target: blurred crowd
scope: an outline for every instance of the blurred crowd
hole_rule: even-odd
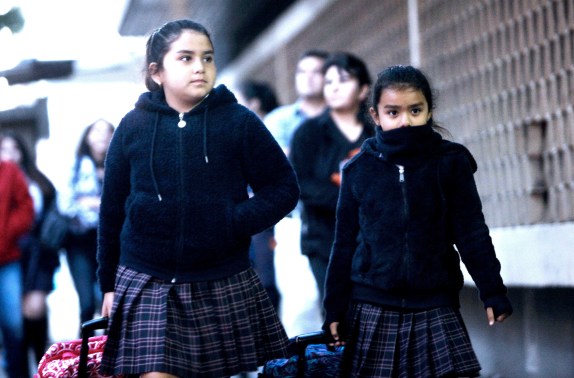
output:
[[[28,370],[37,364],[52,341],[50,337],[47,297],[54,289],[54,275],[60,264],[60,253],[64,254],[79,300],[80,309],[79,323],[92,319],[100,308],[101,295],[96,286],[96,242],[99,208],[105,156],[115,126],[100,118],[85,128],[75,154],[71,153],[72,167],[66,187],[56,188],[50,179],[38,169],[33,148],[26,139],[15,131],[1,131],[0,136],[0,227],[3,231],[0,237],[0,287],[2,302],[0,318],[2,334],[3,367],[9,377],[24,377],[31,376],[36,372]],[[42,240],[42,229],[47,226],[49,214],[55,211],[66,221],[67,232],[60,245],[54,246]]]

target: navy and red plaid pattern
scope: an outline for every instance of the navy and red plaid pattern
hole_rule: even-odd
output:
[[[286,357],[288,338],[272,305],[255,272],[249,269],[226,279],[212,281],[174,284],[158,280],[124,267],[119,267],[113,309],[108,332],[108,339],[102,363],[102,371],[108,374],[126,373],[131,374],[154,371],[166,372],[181,377],[217,377],[234,375],[244,371],[254,371],[268,360]]]
[[[422,377],[465,376],[479,376],[480,365],[474,352],[460,313],[455,309],[444,307],[414,312],[389,310],[369,304],[362,303],[354,305],[351,327],[342,368],[344,372],[343,376],[358,377]]]

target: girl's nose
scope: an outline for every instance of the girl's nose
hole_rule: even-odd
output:
[[[202,60],[200,59],[198,59],[194,62],[193,67],[194,72],[203,72],[204,68],[204,65]]]
[[[408,113],[405,113],[401,119],[401,127],[409,127],[411,125],[411,121],[409,116]]]
[[[335,80],[334,80],[330,83],[331,89],[334,93],[335,92],[339,89],[339,83],[340,85],[339,81]]]

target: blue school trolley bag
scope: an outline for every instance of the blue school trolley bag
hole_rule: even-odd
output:
[[[304,334],[291,338],[289,346],[290,357],[281,359],[270,360],[263,366],[263,371],[259,376],[263,378],[323,378],[338,377],[340,365],[343,353],[344,347],[328,347],[327,343],[332,342],[329,335],[322,331]]]

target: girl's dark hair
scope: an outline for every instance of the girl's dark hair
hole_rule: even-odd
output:
[[[358,79],[360,86],[365,85],[371,85],[371,80],[367,65],[359,58],[351,53],[343,52],[335,52],[328,56],[322,67],[322,74],[324,75],[329,68],[333,66],[346,71],[354,77]]]
[[[377,105],[379,102],[383,91],[390,88],[399,90],[412,89],[421,91],[427,102],[430,112],[434,112],[436,95],[432,89],[430,81],[424,73],[419,69],[412,66],[404,65],[394,65],[388,67],[379,73],[376,81],[371,90],[370,103],[375,112],[378,112]],[[452,138],[449,131],[432,120],[432,127],[445,137]]]
[[[430,83],[424,73],[420,70],[412,66],[398,65],[394,65],[385,69],[378,74],[377,79],[371,90],[371,105],[377,112],[377,105],[384,90],[389,88],[396,89],[411,89],[420,90],[423,94],[429,107],[429,111],[434,111],[434,98]]]
[[[21,155],[21,159],[20,166],[21,168],[29,179],[37,184],[41,191],[44,198],[44,207],[47,208],[55,198],[56,194],[56,190],[53,184],[38,168],[30,149],[29,149],[21,136],[15,132],[9,130],[7,131],[3,131],[0,135],[0,144],[5,139],[13,139]]]
[[[156,62],[158,71],[163,68],[163,60],[171,45],[182,33],[185,30],[190,30],[205,35],[209,40],[213,48],[213,43],[210,34],[204,26],[191,20],[183,19],[169,22],[154,31],[147,40],[146,47],[146,55],[144,71],[145,75],[145,84],[148,90],[153,91],[161,90],[161,86],[154,82],[151,77],[151,72],[149,72],[149,65]]]
[[[114,125],[108,121],[104,119],[98,119],[86,127],[81,135],[80,142],[76,151],[76,158],[78,162],[82,157],[87,156],[93,161],[96,166],[103,166],[103,162],[99,162],[95,160],[95,158],[92,154],[90,147],[88,143],[88,135],[93,127],[98,123],[102,122],[107,124],[109,129],[112,134],[115,129]]]
[[[267,114],[279,106],[277,98],[273,89],[268,83],[259,81],[251,80],[247,80],[239,83],[238,89],[243,96],[248,100],[254,99],[255,98],[259,100],[261,104],[261,111]]]
[[[320,59],[325,60],[328,58],[329,54],[327,51],[316,49],[311,49],[304,51],[299,57],[297,61],[299,62],[304,59],[310,57],[312,57]]]

